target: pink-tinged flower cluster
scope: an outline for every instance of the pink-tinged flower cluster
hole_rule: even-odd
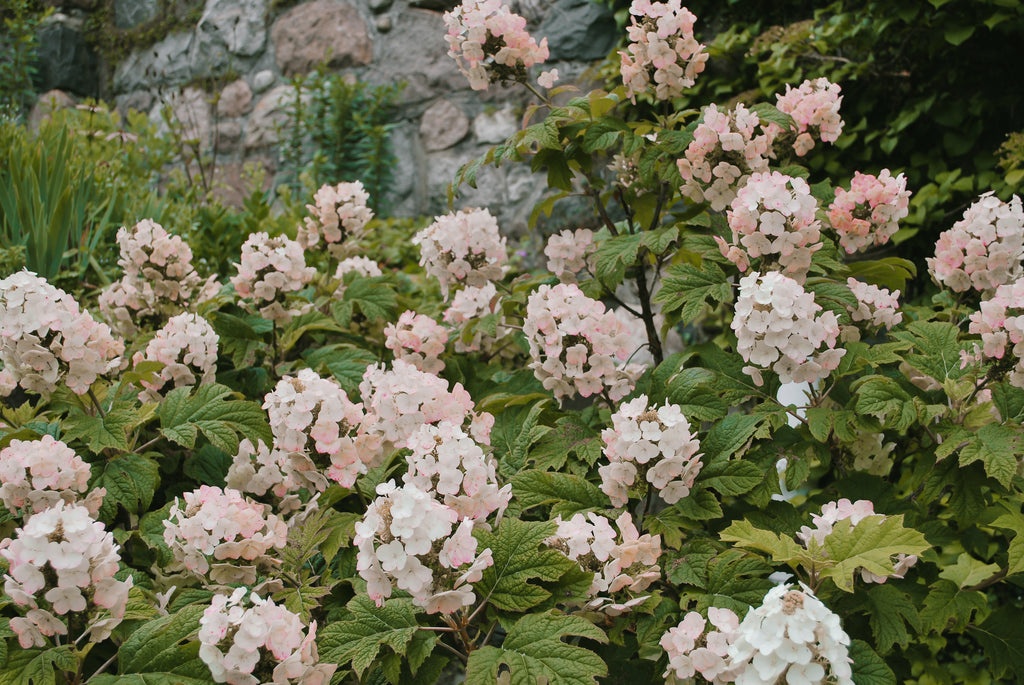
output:
[[[596,258],[596,248],[593,231],[583,228],[578,228],[572,231],[566,228],[558,234],[554,234],[549,237],[545,247],[544,252],[548,259],[546,267],[549,271],[558,277],[561,282],[576,282],[578,273],[585,269],[592,271],[594,267]]]
[[[824,142],[835,142],[841,133],[844,123],[839,113],[839,109],[842,101],[840,86],[823,77],[813,80],[805,80],[796,90],[787,84],[785,94],[777,94],[777,108],[782,112],[788,114],[794,119],[796,138],[792,146],[798,156],[805,156],[815,145],[815,137]]]
[[[557,517],[558,528],[556,534],[546,541],[548,545],[562,550],[568,558],[578,563],[582,570],[596,574],[588,591],[588,608],[600,610],[611,616],[616,616],[629,610],[646,600],[648,596],[636,597],[662,576],[657,561],[661,554],[660,535],[640,535],[628,512],[622,512],[615,523],[619,530],[618,536],[607,518],[591,512],[587,514],[577,513],[568,522]]]
[[[91,467],[67,445],[49,435],[44,435],[41,439],[32,441],[12,440],[8,446],[0,450],[0,501],[10,512],[17,512],[26,506],[33,513],[38,513],[63,501],[70,504],[76,501],[78,496],[87,493]],[[82,503],[94,517],[101,505],[105,489],[100,488],[90,493]]]
[[[687,495],[701,469],[699,442],[678,405],[649,406],[647,395],[641,395],[632,401],[621,404],[612,416],[613,427],[603,430],[604,454],[609,463],[599,468],[603,490],[617,509],[627,505],[630,489],[639,477],[652,485],[667,503],[674,504]]]
[[[890,330],[902,321],[902,314],[899,310],[899,299],[900,291],[891,292],[887,289],[863,282],[851,277],[847,280],[847,285],[858,301],[857,308],[847,307],[852,321],[856,323],[863,322],[864,326],[870,329],[877,329],[884,326],[886,330]],[[858,327],[844,327],[842,337],[845,342],[860,340],[860,333]]]
[[[885,443],[885,437],[883,433],[866,431],[858,431],[856,439],[846,446],[854,457],[852,465],[854,470],[866,472],[870,474],[883,477],[888,475],[893,465],[892,453],[897,445],[893,442]]]
[[[549,55],[546,37],[538,44],[525,29],[526,19],[512,12],[499,0],[464,0],[462,4],[443,16],[447,32],[448,55],[454,59],[474,90],[486,90],[491,83],[525,82],[528,68],[547,60]]]
[[[898,222],[908,215],[910,193],[906,188],[906,179],[903,174],[893,177],[888,169],[883,169],[878,176],[855,172],[849,191],[836,187],[834,201],[830,204],[827,214],[829,221],[839,236],[840,244],[849,255],[876,245],[884,245],[898,230]]]
[[[694,38],[694,27],[697,17],[676,0],[661,2],[646,0],[633,0],[630,8],[631,24],[627,29],[629,40],[627,51],[620,51],[621,60],[620,69],[627,94],[635,103],[635,95],[646,93],[653,83],[655,100],[668,100],[682,95],[685,89],[694,86],[696,76],[704,70],[708,55],[704,46]]]
[[[269,447],[260,439],[255,445],[248,439],[243,439],[239,444],[239,451],[234,457],[226,475],[226,484],[228,488],[263,497],[269,490],[275,497],[294,499],[303,487],[316,491],[326,489],[327,481],[320,472],[309,467],[310,458],[302,453],[291,452],[274,447]],[[292,507],[278,505],[277,510],[282,513]]]
[[[836,523],[848,519],[851,526],[855,526],[867,518],[877,518],[880,525],[886,517],[875,514],[872,501],[860,500],[853,502],[845,498],[837,501],[826,503],[822,508],[821,513],[812,515],[813,528],[804,525],[795,536],[810,550],[825,554],[823,550],[826,538],[831,534]],[[869,583],[884,583],[889,578],[903,578],[907,570],[915,565],[918,560],[916,555],[901,554],[897,554],[893,572],[887,576],[880,576],[860,568],[862,579]]]
[[[355,181],[332,186],[324,184],[314,195],[314,205],[306,205],[312,216],[304,218],[304,225],[298,229],[297,241],[303,248],[308,249],[317,245],[322,237],[332,251],[348,242],[356,240],[363,235],[366,226],[373,217],[373,211],[368,207],[369,197],[361,182]]]
[[[685,184],[679,189],[683,195],[697,202],[709,202],[713,211],[722,211],[735,199],[737,190],[743,186],[752,173],[768,171],[769,159],[773,137],[762,128],[758,115],[741,104],[729,112],[722,112],[713,104],[704,108],[701,122],[694,131],[694,139],[676,164]]]
[[[175,500],[164,523],[164,540],[175,556],[189,571],[204,575],[213,567],[212,580],[237,581],[241,570],[225,561],[242,560],[250,562],[261,560],[273,549],[282,549],[287,541],[287,525],[275,515],[266,513],[264,505],[248,500],[235,490],[204,485],[196,490],[184,494],[184,508]]]
[[[77,395],[85,394],[98,377],[120,369],[124,342],[115,338],[107,325],[96,321],[86,311],[82,311],[73,297],[30,272],[20,271],[0,281],[0,359],[6,372],[26,390],[48,397],[62,380]]]
[[[474,352],[490,346],[499,338],[503,337],[507,331],[503,323],[503,318],[497,323],[494,336],[485,333],[479,326],[474,329],[471,336],[466,323],[490,314],[499,313],[501,300],[493,283],[488,283],[479,287],[467,287],[456,292],[450,305],[443,315],[443,320],[457,330],[460,334],[455,338],[454,347],[456,352]]]
[[[130,229],[122,226],[116,235],[121,254],[118,263],[124,273],[121,279],[104,289],[99,298],[100,310],[104,317],[114,325],[121,334],[126,336],[134,334],[142,321],[159,324],[168,317],[180,312],[195,301],[200,301],[214,295],[219,286],[214,277],[204,282],[192,266],[192,248],[179,236],[170,234],[161,225],[147,219],[139,222]]]
[[[834,313],[822,309],[798,282],[777,272],[769,272],[762,276],[756,271],[740,280],[740,291],[731,328],[738,338],[737,351],[749,365],[742,368],[759,385],[763,384],[762,370],[770,368],[778,374],[782,382],[817,382],[837,368],[845,350],[834,348],[840,333],[838,321]]]
[[[384,330],[386,347],[392,351],[396,359],[400,359],[427,373],[438,374],[445,368],[445,363],[439,359],[448,341],[448,331],[429,316],[418,314],[413,311],[406,311],[401,314],[397,323],[387,325]]]
[[[941,234],[936,244],[935,257],[926,259],[929,271],[937,283],[956,292],[962,292],[973,289],[980,292],[991,291],[1002,285],[1016,281],[1024,272],[1024,207],[1019,197],[1015,195],[1009,203],[1001,201],[990,191],[983,196],[966,210],[962,219]]]
[[[18,607],[29,607],[25,616],[11,619],[10,624],[23,648],[45,646],[44,636],[68,635],[68,625],[60,617],[70,613],[87,612],[92,608],[107,609],[111,616],[103,618],[93,617],[88,624],[91,641],[104,641],[123,618],[132,578],[120,582],[114,577],[119,568],[120,557],[112,533],[106,531],[102,523],[95,521],[84,506],[59,501],[52,507],[31,516],[0,553],[9,562],[9,575],[5,576],[4,592]]]
[[[347,258],[340,261],[334,275],[334,279],[342,279],[344,275],[350,272],[354,272],[365,277],[378,277],[384,275],[379,264],[371,259],[361,256]]]
[[[155,383],[143,380],[142,384],[146,389],[139,394],[140,402],[160,401],[164,390],[170,382],[172,388],[210,383],[215,379],[219,337],[210,324],[201,316],[190,313],[182,313],[170,319],[149,342],[144,352],[137,352],[132,359],[135,364],[145,361],[159,362],[165,365],[159,372],[160,381]]]
[[[415,366],[401,360],[395,360],[390,370],[383,365],[375,365],[367,368],[359,388],[367,415],[364,424],[366,433],[375,436],[395,450],[405,447],[409,438],[425,424],[435,424],[445,421],[466,428],[469,435],[478,443],[489,445],[490,430],[494,423],[494,416],[486,412],[475,413],[473,400],[461,384],[457,383],[449,390],[448,381],[418,370]]]
[[[715,237],[722,254],[744,272],[749,268],[751,259],[761,259],[761,271],[778,270],[802,283],[810,267],[813,253],[822,247],[820,240],[820,224],[815,215],[818,205],[805,180],[774,171],[754,173],[744,187],[739,190],[727,213],[733,244],[729,244],[719,237]]]
[[[365,418],[362,405],[351,402],[344,391],[334,380],[322,378],[311,369],[301,369],[295,377],[286,377],[279,381],[274,390],[266,395],[263,406],[268,412],[270,425],[274,438],[274,448],[288,453],[286,475],[314,490],[324,490],[327,484],[319,472],[321,466],[327,466],[327,476],[345,487],[351,487],[359,475],[367,472],[368,466],[379,449],[379,439],[365,435],[361,429]],[[329,465],[325,464],[317,455],[329,456]]]
[[[975,344],[973,355],[963,354],[963,366],[972,361],[980,361],[987,359],[1000,361],[1009,374],[1009,382],[1014,386],[1024,388],[1024,278],[1012,284],[998,286],[992,298],[980,304],[980,311],[972,313],[970,317],[969,333],[981,335],[982,346]]]
[[[614,402],[630,393],[644,366],[624,363],[635,350],[630,348],[631,336],[626,326],[600,302],[587,297],[575,284],[561,284],[554,286],[542,285],[529,297],[523,331],[529,342],[532,360],[530,367],[539,381],[558,398],[579,394],[584,397],[607,392],[610,399]]]
[[[407,446],[411,453],[408,457],[409,469],[403,478],[404,482],[426,492],[436,493],[445,505],[455,510],[460,519],[482,521],[497,511],[498,518],[508,505],[512,495],[510,483],[500,488],[497,482],[495,462],[481,447],[456,424],[443,421],[436,425],[424,425],[408,439]]]
[[[443,295],[447,300],[449,288],[455,285],[482,286],[503,276],[507,260],[506,241],[500,234],[496,219],[485,209],[465,209],[436,218],[435,222],[415,235],[412,242],[420,246],[421,254],[420,264],[425,267],[428,274],[438,278]]]
[[[780,683],[833,683],[837,685],[853,685],[851,659],[848,653],[850,639],[843,629],[838,616],[827,608],[805,585],[795,590],[785,583],[770,590],[759,607],[748,611],[728,648],[727,668],[735,676],[719,682],[771,684]]]
[[[320,664],[316,643],[316,621],[312,622],[304,635],[304,626],[299,616],[269,599],[265,600],[255,593],[249,593],[246,601],[247,588],[237,588],[231,595],[215,595],[200,619],[198,636],[200,643],[199,656],[209,668],[215,682],[224,682],[236,685],[328,685],[337,666],[333,664]],[[259,668],[268,671],[260,678],[251,674]]]
[[[456,510],[436,500],[431,494],[409,483],[399,488],[390,481],[377,487],[378,497],[368,508],[363,520],[356,524],[354,543],[358,547],[357,570],[366,583],[368,596],[381,606],[395,586],[410,593],[414,603],[430,613],[450,614],[474,603],[476,598],[471,585],[482,578],[482,571],[493,564],[491,549],[477,551],[478,542],[472,535],[473,519],[460,520]]]
[[[299,243],[282,236],[272,238],[265,232],[251,234],[243,245],[240,263],[236,264],[238,274],[230,279],[239,297],[254,300],[260,314],[267,319],[283,325],[309,308],[308,302],[305,306],[284,307],[288,293],[300,290],[315,276],[315,268],[306,266],[303,248]]]
[[[669,659],[668,668],[664,674],[668,683],[687,682],[698,674],[709,683],[722,684],[734,682],[735,675],[730,668],[728,657],[729,646],[738,638],[740,620],[731,609],[709,607],[707,620],[697,611],[688,612],[681,622],[663,635],[660,642]],[[705,632],[708,622],[714,628]]]

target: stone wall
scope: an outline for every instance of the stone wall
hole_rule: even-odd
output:
[[[274,170],[277,164],[277,126],[284,121],[290,79],[326,62],[332,70],[375,85],[405,81],[392,140],[398,160],[395,184],[389,200],[394,215],[432,215],[446,211],[446,188],[458,167],[517,130],[530,94],[520,86],[475,93],[446,52],[442,13],[454,4],[447,0],[306,0],[281,11],[269,11],[268,0],[206,0],[199,22],[123,59],[101,88],[123,110],[133,108],[157,118],[163,104],[170,104],[181,123],[210,150],[216,140],[219,180],[229,186],[237,184],[243,163],[256,160]],[[528,18],[534,37],[548,37],[552,60],[544,67],[557,67],[564,83],[585,78],[616,43],[615,24],[608,9],[587,0],[521,0],[514,9]],[[477,190],[465,187],[457,206],[489,206],[509,234],[522,233],[531,209],[545,187],[522,166],[482,169]],[[42,33],[44,61],[57,65],[72,61],[89,70],[96,60],[81,53],[82,10],[67,9],[51,20]],[[114,0],[116,24],[123,29],[153,19],[160,0]],[[48,86],[72,91],[76,95],[93,95],[74,84],[92,84],[97,75],[65,75]],[[194,84],[213,79],[224,81],[224,74],[235,75],[217,94],[205,92]]]

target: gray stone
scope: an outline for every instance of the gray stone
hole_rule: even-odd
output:
[[[114,75],[114,91],[120,93],[143,88],[164,85],[175,85],[188,82],[193,74],[190,58],[190,51],[193,41],[193,32],[183,32],[170,35],[150,48],[134,52],[119,64]]]
[[[120,29],[128,29],[153,20],[159,16],[159,0],[114,0],[113,7],[116,27]]]
[[[148,112],[152,109],[155,99],[154,95],[150,91],[142,90],[137,90],[122,96],[118,96],[116,100],[118,110],[123,116],[132,110],[143,113]]]
[[[431,100],[440,95],[468,89],[468,83],[451,58],[447,56],[446,30],[441,15],[423,10],[407,9],[397,14],[393,31],[379,38],[375,47],[377,57],[370,66],[370,73],[367,79],[373,83],[390,84],[400,80],[407,84],[401,95],[405,104]]]
[[[248,84],[241,78],[224,87],[219,96],[217,104],[217,112],[220,117],[239,117],[249,111],[252,101],[253,94]]]
[[[218,123],[216,130],[216,141],[218,152],[230,152],[238,150],[240,147],[243,132],[241,124],[237,121],[226,121]]]
[[[60,90],[52,90],[40,95],[30,112],[28,118],[29,129],[35,131],[43,120],[50,117],[52,113],[58,110],[73,107],[76,105],[75,99],[65,92]]]
[[[258,72],[253,76],[252,85],[252,90],[256,93],[262,93],[273,85],[276,79],[274,74],[269,68]]]
[[[384,199],[385,204],[393,216],[416,216],[424,213],[423,200],[424,188],[420,169],[423,165],[423,151],[416,139],[416,126],[410,122],[401,122],[391,131],[390,140],[391,146],[397,160],[392,171],[392,182]]]
[[[37,90],[46,91],[57,89],[88,97],[99,97],[99,62],[97,54],[86,43],[81,21],[64,14],[58,13],[51,16],[38,32],[37,71],[34,80]]]
[[[160,133],[172,135],[191,145],[197,144],[202,151],[208,150],[211,142],[211,104],[209,94],[198,88],[190,87],[177,91],[166,98],[165,102],[157,104],[150,113],[150,119],[157,122],[157,129]],[[170,128],[162,112],[165,106],[169,108],[171,123]]]
[[[386,33],[390,32],[393,26],[392,19],[388,16],[381,16],[376,19],[375,24],[376,28],[379,33]]]
[[[558,0],[551,8],[535,34],[538,40],[542,37],[548,37],[549,60],[572,60],[590,61],[605,58],[618,40],[618,34],[613,14],[609,8],[589,0]]]
[[[519,119],[512,107],[504,107],[498,110],[482,113],[473,120],[473,132],[478,142],[491,144],[503,142],[519,129]]]
[[[266,34],[264,15],[266,11],[266,0],[208,0],[204,11],[196,27],[196,39],[194,50],[201,56],[210,51],[226,49],[229,53],[243,57],[252,57],[259,54],[265,48]]]
[[[271,29],[271,38],[275,47],[278,67],[284,76],[307,73],[320,63],[326,61],[327,66],[335,68],[362,66],[371,62],[373,55],[373,44],[369,37],[365,24],[353,6],[341,0],[313,0],[290,9],[278,18]]]
[[[469,121],[460,108],[448,100],[441,99],[425,111],[420,122],[419,132],[424,148],[428,151],[434,151],[443,150],[453,146],[465,137],[469,130]]]
[[[370,0],[369,5],[370,9],[373,13],[378,14],[385,12],[392,6],[394,0]]]
[[[264,95],[256,104],[248,120],[245,131],[245,146],[247,150],[270,147],[279,141],[278,127],[283,125],[287,120],[287,111],[294,98],[295,89],[291,86],[286,84],[275,87]]]

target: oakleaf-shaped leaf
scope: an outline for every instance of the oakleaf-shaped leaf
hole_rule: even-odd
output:
[[[731,461],[719,461],[706,465],[702,470],[699,476],[699,480],[704,486],[714,489],[724,496],[736,496],[748,492],[762,482],[766,478],[766,473],[756,465],[748,461],[735,460]]]
[[[209,678],[187,677],[179,674],[164,672],[153,672],[151,673],[141,673],[117,675],[109,674],[100,674],[89,679],[90,685],[209,685],[214,682]]]
[[[557,419],[554,426],[541,437],[529,450],[528,459],[532,460],[538,468],[546,470],[557,470],[562,468],[570,454],[575,454],[578,460],[592,466],[601,455],[603,444],[598,433],[581,422],[577,416],[571,415]]]
[[[91,488],[104,487],[106,491],[98,516],[100,520],[109,522],[116,516],[118,507],[122,507],[129,513],[136,514],[147,510],[160,483],[159,468],[156,462],[150,458],[135,454],[126,454],[105,462],[98,462],[93,465],[94,479]]]
[[[871,586],[865,594],[869,607],[869,623],[875,638],[875,643],[879,651],[884,654],[890,651],[894,645],[907,646],[909,640],[908,625],[916,631],[920,631],[920,621],[917,609],[906,594],[898,589],[892,584],[884,584]]]
[[[119,650],[119,673],[171,673],[202,678],[210,672],[198,656],[199,642],[194,639],[199,627],[199,621],[208,604],[191,604],[183,607],[175,613],[147,622],[131,633]]]
[[[978,640],[990,662],[992,676],[1007,678],[1020,682],[1024,677],[1024,620],[1019,609],[1011,606],[1002,606],[994,611],[988,618],[979,625],[969,625],[970,633]]]
[[[198,433],[202,432],[213,445],[229,454],[238,453],[239,434],[255,443],[260,439],[270,445],[272,436],[265,414],[257,402],[226,399],[233,392],[225,386],[214,383],[201,385],[190,395],[191,387],[177,388],[168,393],[158,411],[160,422],[160,432],[175,443],[187,448],[195,447]]]
[[[350,662],[353,669],[360,677],[378,658],[381,647],[386,646],[396,653],[404,656],[419,628],[415,615],[419,611],[408,599],[387,599],[380,608],[367,596],[358,594],[346,607],[353,613],[353,620],[335,622],[324,628],[318,639],[321,662],[336,663],[343,667]],[[417,642],[416,657],[421,663],[430,650]]]
[[[524,510],[554,502],[550,516],[561,516],[565,520],[578,512],[607,509],[609,505],[608,497],[595,485],[579,476],[563,473],[546,472],[538,470],[526,470],[512,477],[512,490]]]
[[[680,316],[683,322],[688,323],[694,321],[701,313],[709,302],[715,304],[732,301],[732,289],[727,276],[718,264],[706,259],[699,267],[688,264],[682,264],[670,267],[666,272],[662,287],[654,297],[654,301],[662,304],[664,313],[680,310]]]
[[[835,523],[831,533],[825,538],[824,549],[834,565],[821,571],[821,576],[832,578],[838,587],[848,592],[853,592],[855,572],[862,567],[875,575],[888,576],[894,568],[892,557],[899,554],[918,555],[931,548],[923,534],[916,530],[903,527],[903,515],[891,516],[876,515],[865,517],[855,526],[851,526],[848,518]]]
[[[816,561],[805,549],[795,542],[793,538],[757,528],[744,519],[735,522],[721,532],[720,537],[724,542],[733,542],[739,546],[769,554],[774,562],[779,563],[803,562],[807,564],[812,564]]]
[[[84,440],[93,454],[99,454],[104,448],[109,447],[123,451],[128,451],[126,432],[136,421],[136,411],[129,407],[116,407],[102,416],[93,416],[82,413],[70,415],[62,424],[63,434],[62,438],[66,443],[76,439]]]
[[[975,590],[962,590],[952,581],[941,579],[932,585],[931,590],[924,601],[924,607],[920,613],[923,629],[940,633],[950,630],[961,633],[970,622],[974,613],[985,610],[988,605],[985,593]]]
[[[10,652],[6,665],[0,671],[0,685],[56,685],[55,669],[72,673],[77,671],[77,663],[70,646],[65,645],[47,649],[17,649]],[[67,678],[62,678],[60,682],[65,682]]]
[[[850,644],[849,655],[852,660],[853,682],[859,685],[896,685],[897,681],[894,673],[885,662],[868,644],[860,640],[855,640]]]
[[[473,585],[475,593],[499,609],[510,611],[523,612],[541,603],[552,594],[534,581],[556,581],[576,564],[559,552],[542,546],[544,540],[553,535],[557,528],[554,522],[529,522],[507,517],[502,520],[496,533],[482,530],[473,531],[478,540],[480,549],[491,548],[494,564],[483,572],[482,579]]]
[[[597,654],[585,648],[563,642],[561,638],[565,636],[578,636],[604,643],[608,640],[603,632],[581,617],[560,614],[554,611],[524,616],[510,629],[501,647],[486,646],[472,652],[466,667],[466,685],[494,685],[505,672],[509,685],[536,685],[542,682],[563,685],[593,685],[597,678],[607,673],[607,666]]]
[[[1015,536],[1009,543],[1007,576],[1024,572],[1024,517],[1017,511],[1012,511],[997,518],[991,525],[995,527],[1011,530],[1015,532]]]

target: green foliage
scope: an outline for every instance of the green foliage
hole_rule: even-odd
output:
[[[33,78],[36,72],[35,55],[38,41],[37,26],[53,10],[47,10],[43,15],[33,10],[30,0],[5,0],[0,5],[0,17],[4,29],[0,34],[0,119],[18,119],[26,113],[34,95]]]
[[[240,436],[250,439],[254,445],[258,439],[268,443],[273,439],[266,418],[257,403],[241,400],[225,399],[231,395],[231,389],[217,384],[205,384],[198,387],[193,394],[188,387],[177,388],[168,393],[158,411],[161,433],[170,440],[184,447],[190,448],[195,447],[200,431],[211,444],[229,454],[237,453]]]

